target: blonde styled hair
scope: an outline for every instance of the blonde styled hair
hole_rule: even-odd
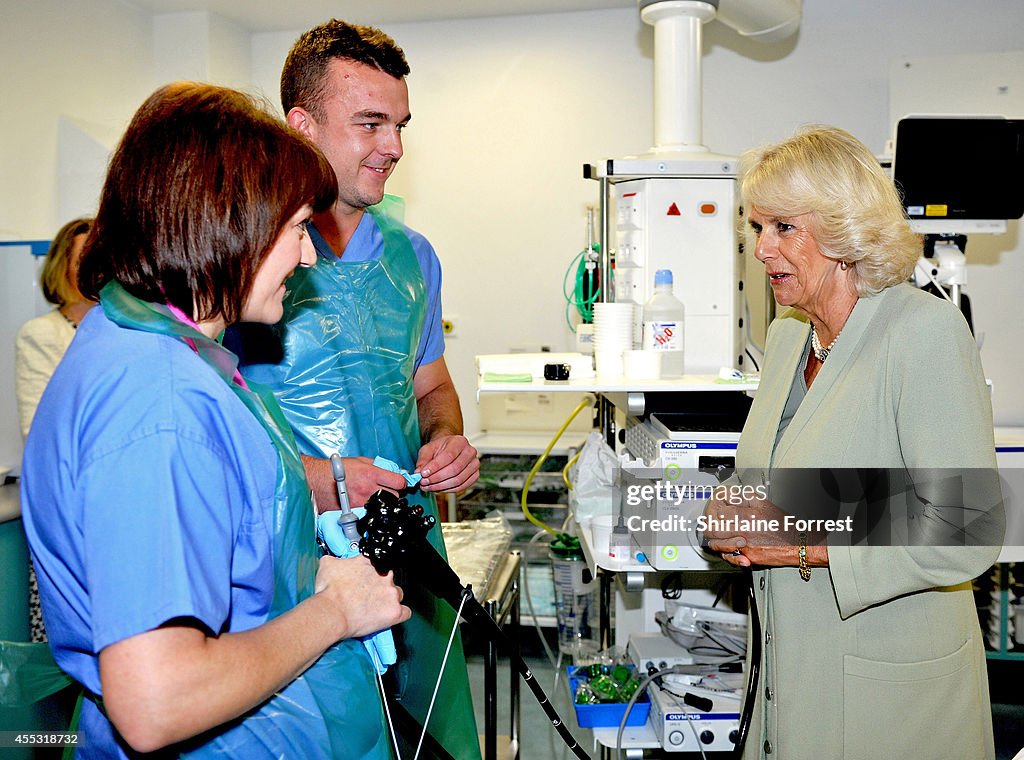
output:
[[[44,297],[57,307],[83,300],[76,283],[71,282],[69,278],[72,262],[71,257],[75,239],[78,235],[87,234],[90,230],[93,220],[89,218],[78,218],[67,223],[57,232],[48,249],[40,276],[40,282]]]
[[[810,213],[813,219],[812,232],[821,252],[829,258],[853,265],[849,270],[858,296],[874,294],[908,279],[922,251],[922,239],[910,229],[896,186],[866,146],[846,131],[831,126],[811,125],[799,129],[792,137],[778,143],[749,150],[740,158],[740,185],[745,204],[767,215],[786,218]]]

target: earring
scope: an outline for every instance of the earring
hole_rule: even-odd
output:
[[[845,271],[849,268],[850,264],[849,263],[845,261],[841,261],[840,264],[840,270]]]

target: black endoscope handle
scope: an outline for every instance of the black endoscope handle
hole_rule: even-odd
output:
[[[364,536],[360,542],[360,552],[369,559],[379,573],[385,573],[401,566],[414,571],[406,576],[414,577],[439,598],[443,599],[466,620],[479,623],[492,641],[504,647],[561,739],[579,760],[590,760],[569,731],[551,704],[528,666],[515,648],[511,646],[500,627],[476,600],[469,587],[464,587],[457,575],[426,539],[427,532],[437,523],[433,516],[423,514],[422,507],[409,505],[405,499],[386,491],[378,491],[366,502],[366,516],[360,520],[359,527]]]

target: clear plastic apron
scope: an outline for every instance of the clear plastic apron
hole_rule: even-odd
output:
[[[242,366],[243,375],[272,387],[303,454],[326,457],[337,451],[343,456],[382,456],[413,472],[421,442],[413,383],[416,354],[425,319],[426,287],[416,254],[402,224],[376,207],[368,209],[384,238],[384,255],[364,262],[318,256],[316,266],[299,270],[288,280],[284,319],[272,330],[280,344],[280,362]],[[419,723],[424,720],[455,616],[450,606],[412,584],[405,584],[405,602],[414,611],[411,620],[393,629],[398,650],[396,698]],[[431,735],[457,760],[479,757],[479,746],[461,639],[457,636],[444,673],[429,727]],[[438,515],[432,495],[417,492],[409,496],[410,503],[419,503],[428,514]],[[439,527],[428,536],[433,546],[446,557]]]
[[[382,760],[392,757],[388,732],[372,665],[359,639],[342,641],[328,650],[311,668],[239,724],[184,756],[191,757],[319,757]],[[252,384],[248,390],[233,381],[237,358],[223,347],[170,315],[166,308],[137,299],[112,282],[101,291],[101,304],[110,320],[125,327],[190,339],[200,357],[216,370],[266,430],[279,456],[273,521],[275,589],[269,618],[277,617],[313,594],[319,555],[316,545],[313,509],[302,463],[288,424],[269,390]]]

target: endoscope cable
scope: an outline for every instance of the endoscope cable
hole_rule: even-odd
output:
[[[381,673],[383,669],[376,648],[371,647],[367,649],[370,653],[373,661],[375,673],[387,722],[396,756],[397,760],[402,760],[400,748],[397,737],[392,716],[390,710]]]
[[[470,587],[467,587],[462,596],[461,602],[455,616],[453,624],[433,692],[424,721],[420,738],[412,760],[418,760],[419,755],[426,735],[429,722],[446,666],[459,623],[466,601],[471,595]]]
[[[740,760],[743,754],[743,750],[748,737],[753,713],[756,691],[758,687],[762,649],[761,644],[761,630],[754,592],[754,584],[751,570],[747,567],[744,572],[748,583],[749,605],[749,615],[751,630],[751,642],[749,655],[750,669],[746,692],[743,701],[742,711],[733,756],[734,760]]]

